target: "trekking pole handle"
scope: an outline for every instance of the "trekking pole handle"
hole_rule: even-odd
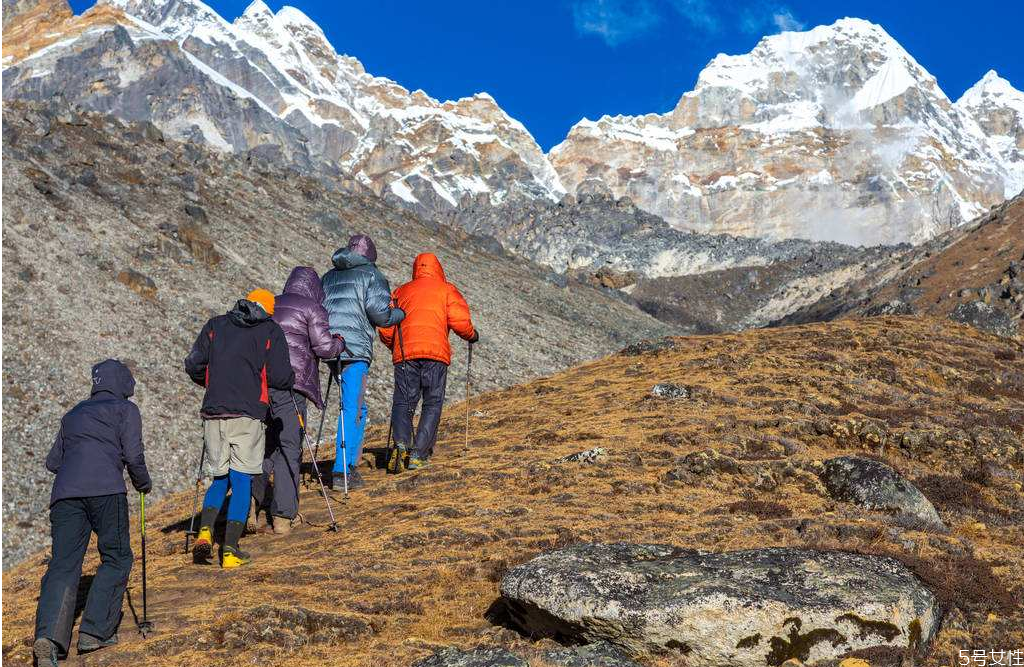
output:
[[[140,493],[140,514],[141,534],[144,538],[145,534],[145,502],[146,494],[141,492]]]

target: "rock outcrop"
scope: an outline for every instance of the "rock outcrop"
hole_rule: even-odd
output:
[[[941,613],[933,593],[912,573],[894,559],[835,552],[779,548],[706,554],[666,545],[613,544],[581,544],[546,553],[510,570],[501,581],[501,591],[514,621],[532,636],[545,636],[586,643],[605,639],[639,656],[673,652],[684,654],[689,665],[778,666],[792,657],[808,664],[823,663],[855,650],[883,646],[913,652],[924,649],[938,627]]]

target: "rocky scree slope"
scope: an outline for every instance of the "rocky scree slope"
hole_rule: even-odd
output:
[[[471,447],[462,451],[463,412],[457,404],[442,422],[434,467],[398,477],[367,469],[368,486],[340,514],[340,533],[302,524],[289,538],[246,537],[256,560],[237,572],[195,565],[181,552],[183,523],[192,502],[188,492],[171,496],[149,511],[150,611],[158,632],[143,642],[126,626],[120,645],[88,659],[102,665],[265,664],[410,665],[593,665],[617,655],[615,665],[693,665],[711,650],[743,657],[731,664],[777,665],[791,657],[823,665],[849,653],[874,665],[944,665],[956,660],[959,650],[981,646],[1012,649],[1024,643],[1023,560],[1024,384],[1021,344],[941,319],[886,316],[716,336],[654,340],[629,347],[616,355],[516,387],[490,392],[473,403]],[[673,577],[644,578],[701,554],[716,566],[694,580],[696,585],[743,567],[749,604],[716,608],[720,618],[740,629],[753,609],[772,632],[738,646],[713,637],[686,655],[680,643],[625,660],[618,651],[636,643],[648,625],[577,625],[574,633],[601,631],[619,644],[570,648],[516,626],[508,608],[518,576],[548,572],[550,596],[599,570],[540,568],[534,558],[593,560],[619,542],[618,554],[675,545],[674,558],[636,559],[630,585],[608,592],[631,601],[621,611],[638,616],[652,610],[639,583],[672,586]],[[919,636],[908,621],[858,623],[837,595],[818,605],[816,594],[774,604],[809,604],[826,626],[799,623],[767,611],[773,576],[756,575],[758,564],[809,556],[833,577],[867,576],[848,565],[863,556],[879,576],[894,576],[942,616],[933,635],[923,620]],[[833,497],[823,475],[839,456],[882,463],[926,496],[947,528],[908,519],[906,515]],[[41,552],[4,575],[4,664],[28,664],[35,591],[43,567]],[[323,526],[327,513],[313,489],[303,489],[302,508],[308,519]],[[677,607],[673,632],[686,632],[685,607]],[[140,583],[136,570],[129,587],[137,603]],[[373,426],[370,442],[384,438],[384,426]],[[916,657],[904,648],[917,640]]]
[[[168,140],[150,123],[128,124],[114,117],[20,103],[5,104],[3,117],[4,477],[4,555],[9,564],[46,541],[46,504],[51,478],[42,465],[61,413],[87,395],[89,365],[109,355],[125,360],[136,374],[148,453],[159,494],[180,488],[193,475],[201,439],[196,416],[201,394],[186,378],[180,364],[206,318],[221,313],[257,285],[279,292],[292,266],[309,265],[326,272],[332,252],[356,232],[368,232],[378,243],[381,267],[394,287],[409,279],[413,257],[421,251],[435,252],[470,303],[484,339],[475,351],[474,382],[481,389],[505,386],[550,373],[646,337],[667,333],[670,329],[617,296],[552,274],[549,270],[492,250],[487,244],[455,230],[427,225],[406,211],[390,206],[355,182],[322,181],[192,144]],[[382,422],[390,406],[390,358],[380,345],[368,389],[372,422]],[[455,341],[449,397],[463,392],[465,345]]]
[[[257,153],[301,168],[349,174],[385,198],[423,212],[455,208],[464,197],[482,196],[496,203],[513,193],[532,198],[557,200],[565,192],[549,162],[526,128],[506,114],[486,92],[456,101],[439,102],[422,91],[408,91],[392,81],[368,74],[357,59],[337,53],[319,27],[297,8],[286,6],[274,14],[262,0],[254,0],[237,20],[229,23],[201,0],[103,0],[80,17],[72,17],[65,0],[23,0],[5,12],[5,27],[29,39],[29,43],[4,38],[4,98],[44,101],[55,95],[90,109],[109,112],[126,119],[151,121],[172,138],[197,140],[223,152]],[[42,6],[47,20],[38,21]]]
[[[1024,196],[1019,196],[991,210],[969,225],[944,235],[878,264],[862,276],[823,298],[780,319],[781,323],[805,322],[854,315],[873,315],[889,313],[924,314],[947,316],[1003,336],[1020,337],[1024,332]]]
[[[762,326],[816,302],[880,266],[887,265],[911,249],[910,245],[862,247],[797,239],[778,241],[680,230],[637,206],[629,197],[616,198],[603,190],[566,197],[556,204],[514,198],[498,206],[484,204],[463,206],[447,222],[475,234],[494,236],[506,249],[598,286],[620,290],[633,298],[648,312],[691,333],[719,332]]]
[[[920,242],[982,213],[986,208],[1020,192],[1024,122],[1024,95],[991,72],[955,105],[942,91],[934,78],[879,25],[848,18],[804,32],[787,32],[763,38],[748,55],[717,55],[700,74],[694,91],[683,94],[674,110],[664,114],[607,117],[579,122],[548,156],[571,194],[601,186],[617,197],[629,196],[640,208],[659,215],[680,229],[775,238],[808,238],[870,244]]]

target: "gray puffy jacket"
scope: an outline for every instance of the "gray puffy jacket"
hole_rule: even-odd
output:
[[[328,322],[331,333],[341,334],[345,340],[347,354],[342,354],[342,361],[353,359],[372,362],[375,327],[390,327],[400,323],[406,314],[400,309],[391,307],[390,285],[372,261],[348,248],[341,248],[334,253],[332,260],[335,267],[321,277],[325,295],[324,305],[328,313]]]

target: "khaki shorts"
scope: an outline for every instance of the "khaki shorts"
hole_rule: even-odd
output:
[[[206,448],[206,473],[215,477],[228,474],[230,469],[249,474],[262,474],[265,445],[265,428],[263,422],[249,417],[237,417],[225,419],[208,419],[204,421],[204,433]]]

